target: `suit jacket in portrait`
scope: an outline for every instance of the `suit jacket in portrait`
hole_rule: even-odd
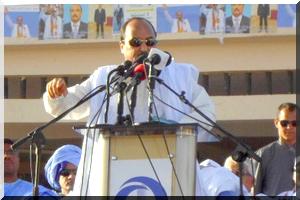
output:
[[[240,23],[239,28],[236,32],[235,26],[234,28],[234,24],[232,20],[232,16],[230,16],[226,18],[226,33],[249,33],[250,31],[250,18],[246,16],[242,16],[241,22]]]
[[[96,9],[95,11],[94,20],[96,23],[97,24],[102,24],[104,23],[106,18],[106,14],[105,9],[100,9],[102,10]]]
[[[72,30],[71,22],[64,24],[63,29],[63,37],[67,39],[75,38],[79,39],[83,38],[87,38],[88,36],[88,24],[84,22],[81,21],[80,24],[77,35],[74,34]]]
[[[259,4],[257,10],[257,15],[262,17],[266,17],[270,15],[270,8],[269,4]]]

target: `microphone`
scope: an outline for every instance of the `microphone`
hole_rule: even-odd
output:
[[[151,49],[148,56],[145,60],[145,63],[149,63],[154,66],[154,67],[156,70],[160,70],[162,69],[166,66],[170,64],[172,60],[172,55],[171,57],[170,53],[160,50],[156,48],[151,48]]]
[[[129,83],[127,82],[131,80],[126,80],[130,77],[134,76],[134,70],[136,66],[143,63],[146,58],[147,58],[148,54],[149,53],[145,52],[143,53],[137,57],[137,58],[130,67],[126,70],[125,71],[120,77],[116,79],[112,82],[110,82],[110,84],[114,83],[113,87],[114,89],[114,91],[110,94],[111,96],[119,92],[120,92],[120,85],[122,82]]]
[[[124,61],[124,63],[120,65],[115,69],[112,70],[111,73],[116,72],[117,72],[112,78],[110,82],[110,84],[114,82],[119,79],[120,76],[123,76],[124,72],[130,68],[131,65],[132,67],[132,62],[128,60]]]
[[[134,74],[134,70],[137,65],[142,64],[147,57],[148,55],[148,53],[144,52],[146,53],[141,54],[133,63],[128,69],[129,70],[125,70],[125,71],[121,77],[117,80],[115,85],[113,86],[115,87],[119,85],[120,83],[124,81],[128,78],[133,76]]]
[[[146,58],[147,58],[148,54],[149,53],[145,52],[140,55],[138,57],[133,63],[129,69],[127,70],[126,71],[124,75],[124,77],[125,79],[133,75],[134,73],[134,71],[136,67],[137,66],[143,63]]]
[[[152,109],[154,102],[153,95],[153,91],[155,87],[155,81],[154,77],[156,77],[160,70],[171,63],[172,58],[170,54],[166,52],[160,50],[156,48],[151,48],[151,49],[147,58],[144,62],[149,68],[148,76],[149,80],[149,88],[148,107],[148,120],[151,121],[152,121]]]
[[[116,81],[118,82],[115,84],[118,84],[125,80],[129,77],[133,75],[133,71],[137,65],[142,64],[147,57],[148,55],[149,54],[145,52],[138,56],[136,60],[128,67],[127,68],[122,75],[120,79],[115,79],[115,80],[110,83],[112,83]]]
[[[139,78],[141,75],[141,73],[137,73],[138,70],[139,72],[141,67],[136,68],[138,67],[135,66],[139,66],[138,64],[143,62],[145,58],[146,58],[148,54],[147,53],[143,53],[137,58],[132,66],[127,70],[126,70],[124,74],[120,77],[115,85],[118,87],[114,90],[120,93],[118,101],[118,107],[117,111],[118,115],[117,120],[117,124],[121,124],[120,125],[124,123],[123,112],[123,101],[124,91],[127,92],[133,86],[135,86],[134,93],[131,98],[132,105],[130,106],[130,110],[131,114],[133,109],[134,110],[136,98],[137,88],[137,86],[140,82]],[[136,76],[130,80],[129,87],[128,85],[127,87],[126,79],[136,73]]]
[[[141,81],[146,79],[145,70],[147,70],[145,65],[144,64],[140,64],[136,66],[133,71],[132,75],[133,77],[127,86],[126,90],[125,91],[127,92],[133,87],[136,85],[138,85]]]
[[[127,87],[125,91],[127,94],[132,87],[133,87],[130,99],[130,104],[129,108],[131,115],[131,119],[133,123],[134,121],[134,110],[136,105],[137,95],[137,87],[140,83],[141,81],[146,79],[145,69],[147,71],[146,67],[144,64],[140,64],[136,66],[133,71],[133,77],[127,86]]]
[[[133,62],[126,60],[123,64],[119,65],[116,69],[112,70],[110,73],[116,72],[117,70],[117,74],[114,76],[112,78],[109,84],[111,84],[117,81],[118,81],[117,84],[121,83],[123,81],[132,75],[134,68],[138,65],[142,63],[147,58],[148,54],[148,53],[145,52],[143,53],[137,57],[137,59]]]
[[[133,73],[135,78],[137,78],[142,81],[143,80],[145,80],[146,79],[145,70],[147,71],[146,66],[144,64],[141,64],[137,65],[134,69]]]
[[[110,85],[114,82],[115,82],[120,79],[123,75],[125,70],[127,70],[132,64],[132,62],[127,60],[122,64],[120,65],[115,69],[111,70],[108,74],[106,84],[107,85],[106,90],[107,94],[108,94],[106,102],[105,118],[105,123],[107,123],[110,99],[109,92],[110,94]],[[117,72],[112,78],[110,81],[110,76],[115,72]],[[121,86],[119,89],[121,90]]]
[[[119,74],[122,75],[120,74],[124,73],[124,71],[129,69],[129,68],[132,64],[132,62],[128,60],[125,60],[127,61],[123,61],[125,62],[119,66],[118,67],[117,69]]]

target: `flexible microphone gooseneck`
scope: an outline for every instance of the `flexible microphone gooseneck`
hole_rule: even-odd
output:
[[[132,62],[127,60],[122,64],[120,65],[115,69],[114,69],[108,73],[106,84],[107,85],[106,89],[106,93],[109,94],[110,92],[110,84],[118,80],[124,74],[125,70],[127,70],[132,66]],[[108,114],[110,102],[110,95],[107,95],[106,106],[104,117],[105,123],[107,123],[108,119]],[[110,80],[110,76],[116,72],[115,76],[113,76],[111,82]]]
[[[129,77],[130,77],[135,67],[136,66],[144,61],[144,60],[148,55],[147,53],[143,53],[132,63],[133,62],[126,60],[123,64],[119,66],[115,69],[108,73],[108,75],[106,83],[107,87],[106,90],[107,94],[109,94],[110,94],[110,88],[111,84],[115,83],[115,86],[119,88],[115,89],[115,92],[120,92],[120,90],[124,88],[121,87],[124,87],[124,84],[120,84],[124,81]],[[111,95],[108,95],[108,96],[106,103],[106,107],[104,117],[105,124],[106,123],[108,122],[108,116],[110,101],[110,97]],[[116,75],[111,78],[111,81],[110,79],[111,75],[116,72],[117,72]]]

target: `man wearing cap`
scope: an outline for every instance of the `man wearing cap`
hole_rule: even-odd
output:
[[[20,163],[19,152],[17,151],[12,151],[11,146],[14,142],[10,139],[6,138],[4,140],[4,196],[32,196],[33,184],[30,182],[18,178],[18,172]],[[39,195],[42,196],[58,196],[53,191],[44,187],[40,185],[39,186]]]

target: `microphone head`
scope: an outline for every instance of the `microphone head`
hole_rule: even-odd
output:
[[[171,63],[172,59],[172,56],[169,52],[165,51],[164,52],[169,55],[169,57],[167,61],[165,66],[167,66]]]
[[[151,49],[147,58],[147,60],[151,62],[152,65],[154,65],[154,67],[156,70],[160,70],[171,63],[172,57],[168,52],[165,52],[156,48],[151,48]]]
[[[126,70],[130,68],[131,65],[132,67],[132,62],[128,60],[126,60],[125,62],[124,60],[123,66],[124,70]]]
[[[145,72],[145,66],[144,64],[140,64],[138,65],[134,68],[133,75],[138,75],[139,77],[140,75],[139,80],[144,80],[146,79]]]
[[[142,64],[146,58],[147,58],[148,54],[147,52],[144,52],[136,58],[134,62],[135,63]]]
[[[148,59],[151,60],[152,65],[158,65],[161,61],[161,56],[160,55],[155,53],[156,54],[150,55],[152,56]]]

